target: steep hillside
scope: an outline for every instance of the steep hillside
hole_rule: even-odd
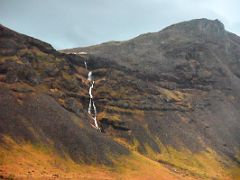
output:
[[[240,147],[240,112],[238,108],[240,104],[239,98],[240,82],[238,69],[240,68],[240,37],[226,31],[223,24],[217,20],[200,19],[181,23],[170,26],[157,33],[150,33],[142,35],[128,41],[120,42],[111,42],[84,48],[78,48],[62,51],[69,53],[78,53],[85,52],[97,83],[95,93],[97,98],[96,103],[100,109],[99,118],[105,133],[110,135],[122,142],[129,144],[143,154],[150,156],[154,159],[176,166],[190,169],[193,165],[198,169],[205,166],[203,162],[192,158],[188,159],[188,152],[195,154],[207,153],[211,158],[214,154],[221,158],[220,162],[226,167],[234,164],[239,168],[240,161],[239,157]],[[182,155],[189,160],[182,159]]]
[[[37,147],[43,147],[44,152],[53,149],[55,153],[64,158],[70,158],[73,162],[78,163],[83,162],[91,164],[97,163],[106,164],[110,164],[115,156],[130,154],[128,150],[108,137],[92,128],[90,125],[91,118],[87,115],[85,106],[87,105],[88,97],[88,88],[87,73],[82,59],[74,56],[66,56],[61,54],[55,50],[48,44],[32,38],[12,31],[0,25],[0,124],[1,160],[1,164],[8,163],[8,158],[15,155],[14,153],[6,156],[5,152],[11,150],[12,141],[16,143],[20,146],[18,152],[26,152],[21,149],[21,145],[30,144]],[[82,66],[76,67],[71,63],[75,58],[82,62]]]
[[[240,140],[239,81],[240,41],[239,37],[226,31],[222,23],[203,19],[180,23],[168,27],[159,32],[145,34],[128,41],[120,42],[112,42],[85,48],[79,48],[57,52],[48,44],[0,26],[0,160],[0,172],[1,178],[22,178],[27,177],[44,178],[133,179],[237,179],[240,175]]]
[[[73,55],[67,55],[59,53],[48,44],[30,37],[15,32],[1,25],[0,28],[0,179],[38,178],[43,179],[59,179],[63,178],[78,179],[144,179],[148,178],[175,179],[182,179],[185,175],[180,173],[174,173],[169,169],[154,161],[141,155],[137,152],[132,151],[125,145],[118,142],[103,132],[103,129],[99,130],[93,127],[94,121],[92,114],[88,112],[89,100],[89,90],[92,85],[93,81],[88,79],[89,72],[87,68],[86,58]],[[190,180],[191,176],[186,175]]]

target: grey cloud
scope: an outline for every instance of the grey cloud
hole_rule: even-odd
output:
[[[237,16],[238,12],[237,8],[240,4],[237,0],[220,1],[218,0],[203,0],[201,1],[189,0],[103,0],[22,0],[0,0],[0,23],[15,30],[51,43],[55,48],[60,49],[91,45],[111,40],[125,40],[136,36],[142,33],[158,31],[167,26],[181,21],[199,18],[220,19],[226,25],[226,29],[235,33],[240,34],[240,21]]]

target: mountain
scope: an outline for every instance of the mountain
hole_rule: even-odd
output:
[[[240,112],[238,108],[240,104],[240,75],[238,71],[240,64],[240,38],[236,35],[226,31],[223,24],[217,20],[199,19],[180,23],[170,26],[158,32],[144,34],[130,40],[121,42],[109,42],[90,47],[69,49],[59,52],[52,48],[49,44],[13,31],[0,25],[0,133],[1,137],[0,146],[1,153],[0,173],[3,178],[36,177],[70,178],[129,179],[235,179],[240,176]],[[95,115],[100,130],[95,128]]]
[[[92,86],[93,81],[88,80],[89,71],[86,67],[86,58],[73,55],[68,55],[60,53],[54,49],[49,44],[33,38],[13,31],[1,25],[0,26],[0,140],[0,179],[20,179],[25,178],[36,179],[111,179],[120,178],[124,179],[141,178],[162,177],[162,179],[183,179],[183,176],[176,173],[174,175],[169,169],[142,155],[129,149],[127,145],[123,144],[92,126],[94,122],[92,114],[88,114],[89,95],[89,91]]]

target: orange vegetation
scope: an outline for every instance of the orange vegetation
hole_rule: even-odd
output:
[[[72,161],[67,155],[63,158],[58,155],[49,147],[42,145],[32,145],[28,143],[24,143],[24,145],[19,145],[6,136],[4,141],[7,141],[8,146],[0,148],[0,174],[2,178],[15,179],[27,178],[62,179],[66,178],[75,179],[145,179],[164,179],[168,180],[175,179],[192,179],[189,177],[185,177],[178,175],[164,167],[162,165],[134,152],[132,155],[124,157],[119,157],[119,159],[115,161],[116,165],[109,167],[98,165],[94,165],[78,164]]]

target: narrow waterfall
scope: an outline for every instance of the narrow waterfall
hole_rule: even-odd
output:
[[[88,70],[86,61],[84,61],[86,71],[87,70]]]
[[[93,79],[92,75],[92,71],[89,71],[88,74],[88,81],[92,82],[91,83],[91,86],[89,88],[89,100],[88,113],[94,121],[94,124],[90,123],[92,126],[93,127],[98,130],[101,130],[98,124],[97,119],[97,111],[94,100],[93,101],[92,89],[93,91],[95,81]],[[84,60],[85,67],[87,71],[88,70],[87,68],[87,64]]]
[[[92,72],[91,70],[88,74],[88,80],[91,81],[92,81]]]

